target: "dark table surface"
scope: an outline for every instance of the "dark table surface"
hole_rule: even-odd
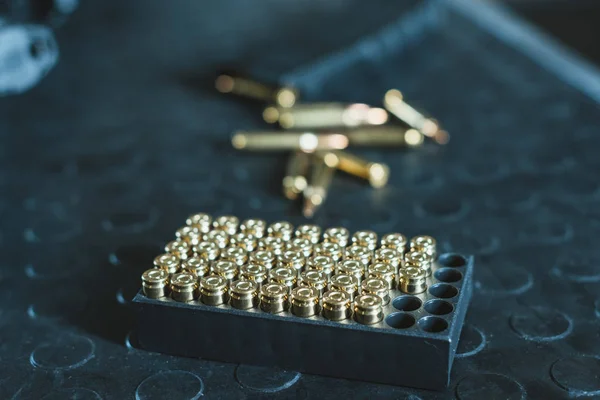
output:
[[[460,2],[303,2],[299,3],[226,1],[210,4],[152,1],[85,2],[57,33],[61,49],[61,62],[40,85],[25,95],[0,99],[0,399],[93,399],[294,398],[519,399],[600,398],[600,185],[598,81],[592,70],[578,75],[580,64],[538,42],[515,40],[523,26],[491,8]],[[327,202],[314,221],[322,225],[411,234],[427,232],[437,237],[442,249],[476,254],[475,291],[447,392],[439,393],[149,353],[137,348],[134,315],[128,304],[139,287],[139,276],[189,213],[196,211],[302,222],[298,207],[283,200],[279,189],[286,155],[237,153],[226,140],[234,129],[262,128],[260,106],[219,95],[212,90],[213,71],[222,66],[242,66],[259,77],[290,80],[302,90],[307,100],[359,101],[379,104],[386,89],[398,86],[412,102],[439,118],[452,134],[452,142],[443,148],[430,145],[413,151],[371,149],[360,154],[389,163],[393,171],[389,186],[377,192],[348,177],[336,176]]]

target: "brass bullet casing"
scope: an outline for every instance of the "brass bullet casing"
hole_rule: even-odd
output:
[[[265,235],[267,227],[266,221],[259,219],[246,219],[241,223],[240,228],[240,232],[246,235],[251,236],[257,239],[261,238]]]
[[[359,284],[361,283],[364,278],[365,272],[365,268],[363,264],[358,260],[345,259],[339,262],[337,266],[336,273],[339,274],[344,274],[354,276]]]
[[[275,238],[280,238],[284,241],[288,241],[292,238],[294,233],[294,229],[293,225],[289,222],[285,221],[279,221],[271,224],[268,228],[268,235]]]
[[[273,102],[280,107],[290,107],[294,105],[298,99],[299,95],[296,89],[286,86],[280,87],[255,81],[251,79],[237,75],[228,73],[226,74],[220,74],[215,81],[215,86],[218,91],[222,93],[229,93],[257,100],[265,101],[269,103]]]
[[[203,235],[203,240],[205,241],[214,242],[220,249],[224,249],[228,245],[229,241],[229,236],[226,232],[219,230],[213,230]]]
[[[384,124],[388,119],[388,114],[384,109],[372,107],[368,105],[359,103],[352,104],[336,103],[307,103],[305,104],[297,104],[292,107],[285,108],[269,107],[263,112],[263,116],[267,122],[272,121],[276,118],[282,128],[287,129],[324,129],[342,127],[350,127],[380,125]]]
[[[249,264],[256,264],[264,266],[268,270],[272,269],[275,265],[277,260],[275,255],[272,251],[268,250],[258,250],[250,254],[249,259]]]
[[[165,247],[165,252],[172,254],[182,261],[187,259],[192,253],[192,249],[188,243],[180,239],[169,242]]]
[[[380,262],[388,264],[392,266],[394,271],[397,273],[398,270],[404,266],[404,262],[402,253],[394,249],[390,248],[380,248],[375,251],[375,262]]]
[[[322,309],[322,314],[324,318],[334,321],[340,321],[351,317],[352,313],[351,302],[352,301],[350,296],[347,292],[339,290],[330,290],[324,294],[322,301],[323,306]]]
[[[258,287],[256,283],[251,281],[233,281],[230,286],[230,304],[233,308],[245,310],[253,308],[258,305]]]
[[[316,157],[313,162],[308,185],[303,194],[304,199],[303,210],[303,215],[307,218],[311,218],[319,207],[323,204],[327,196],[329,186],[330,186],[335,170],[337,159],[332,153],[329,153],[322,158]],[[312,243],[316,243],[314,239]]]
[[[199,296],[198,289],[198,279],[195,275],[187,271],[174,274],[171,279],[171,297],[175,300],[179,302],[187,302],[192,301]]]
[[[384,235],[381,239],[381,248],[390,248],[398,251],[403,255],[406,251],[407,240],[406,236],[400,233],[391,233]]]
[[[246,250],[241,247],[236,246],[232,246],[226,248],[222,250],[220,256],[221,260],[226,260],[234,262],[237,266],[241,266],[246,263],[248,258]]]
[[[212,218],[209,214],[203,213],[198,213],[191,215],[187,218],[186,223],[189,226],[196,229],[202,233],[206,233],[210,231],[212,224]]]
[[[197,256],[193,256],[182,263],[182,269],[187,272],[191,273],[200,278],[206,276],[210,271],[210,261],[204,258]]]
[[[372,231],[364,230],[355,232],[352,236],[352,244],[362,246],[368,248],[371,252],[377,248],[378,238],[376,233]]]
[[[187,245],[193,246],[197,244],[198,242],[202,240],[202,235],[200,231],[196,228],[191,226],[185,225],[187,226],[180,227],[176,232],[176,239],[184,241],[189,244]]]
[[[292,290],[290,303],[291,305],[291,312],[297,316],[306,318],[320,313],[320,307],[319,303],[320,293],[315,287],[297,287]]]
[[[351,146],[358,147],[418,147],[422,145],[424,141],[424,135],[415,129],[406,129],[402,127],[394,126],[382,126],[378,127],[360,127],[347,132],[346,135]]]
[[[425,253],[429,255],[434,261],[437,257],[436,241],[433,237],[425,235],[421,235],[411,238],[410,245],[411,251],[415,251]]]
[[[208,241],[202,241],[192,248],[194,252],[198,257],[205,259],[209,261],[213,261],[219,258],[220,252],[220,248],[216,242]]]
[[[296,251],[301,253],[305,257],[310,257],[313,253],[313,245],[309,239],[300,237],[296,237],[287,242],[285,249],[287,250]]]
[[[310,270],[302,271],[300,275],[300,286],[303,286],[315,288],[320,296],[325,292],[327,287],[328,279],[327,275],[323,271],[315,270]]]
[[[283,133],[279,131],[257,131],[253,132],[237,131],[233,136],[231,140],[233,147],[239,150],[260,151],[301,151],[307,153],[311,153],[321,150],[338,150],[347,148],[350,140],[345,135],[338,133],[333,133],[289,132]]]
[[[364,270],[366,270],[372,258],[372,251],[366,247],[358,245],[351,245],[345,249],[345,259],[351,260],[355,260],[360,261],[362,265]]]
[[[229,246],[234,247],[240,247],[246,251],[246,252],[250,252],[254,251],[257,247],[257,240],[254,236],[245,234],[241,232],[229,236]]]
[[[359,282],[357,278],[353,275],[341,274],[334,274],[330,279],[328,287],[330,291],[341,291],[346,292],[349,296],[351,302],[353,300],[358,291]]]
[[[383,319],[382,300],[380,296],[371,294],[362,294],[355,299],[354,312],[354,316],[356,321],[361,324],[369,325],[377,323]]]
[[[335,151],[334,153],[338,160],[336,167],[340,170],[354,176],[367,180],[373,188],[382,188],[387,184],[390,172],[389,166],[383,163],[373,162],[364,159],[344,151]]]
[[[278,258],[278,266],[288,268],[294,270],[298,274],[303,270],[306,264],[306,257],[300,252],[296,250],[285,250]]]
[[[295,231],[294,234],[296,238],[300,238],[307,239],[313,244],[319,243],[321,236],[321,229],[318,225],[310,224],[304,224],[298,226]]]
[[[315,270],[323,272],[328,279],[331,277],[335,270],[336,263],[334,261],[330,256],[321,255],[317,255],[312,257],[308,259],[307,264],[307,268],[310,270]]]
[[[169,280],[169,274],[165,269],[153,268],[145,271],[142,275],[142,290],[145,296],[151,298],[156,299],[164,297],[170,293]]]
[[[199,291],[200,295],[200,301],[207,305],[215,306],[227,303],[229,300],[228,281],[224,277],[216,275],[210,275],[200,279]]]
[[[239,219],[234,216],[218,216],[213,222],[213,229],[217,230],[221,230],[228,234],[228,235],[232,235],[236,233],[238,229],[239,223]]]
[[[343,255],[343,251],[341,246],[336,243],[330,242],[323,242],[315,245],[313,249],[313,255],[317,256],[321,255],[330,257],[334,262],[339,261]]]
[[[272,282],[281,284],[288,288],[289,292],[295,286],[296,286],[298,274],[296,270],[290,268],[284,267],[278,267],[269,271],[269,280]]]
[[[384,97],[384,104],[387,111],[412,128],[417,130],[424,135],[434,140],[439,144],[445,144],[449,141],[449,137],[448,133],[442,130],[436,120],[427,117],[404,101],[402,93],[395,89],[388,90]]]
[[[421,252],[415,251],[411,251],[405,255],[405,265],[406,267],[410,266],[419,267],[425,272],[426,276],[431,276],[432,270],[433,258],[428,254]]]
[[[285,285],[273,282],[272,283],[268,283],[262,286],[260,293],[260,307],[263,311],[274,314],[280,313],[288,309],[288,296],[289,290]]]
[[[266,250],[272,252],[275,256],[279,256],[285,249],[287,243],[282,239],[278,237],[264,237],[258,240],[258,248],[262,250]]]
[[[387,305],[390,301],[390,297],[389,293],[390,289],[388,284],[385,280],[378,278],[372,277],[364,280],[361,284],[361,294],[369,294],[376,295],[380,297],[382,301],[382,305]]]
[[[295,151],[290,156],[286,168],[286,172],[282,182],[284,196],[291,200],[295,200],[306,188],[308,184],[307,179],[308,172],[311,164],[311,154],[301,151]]]
[[[387,285],[388,289],[392,289],[396,287],[396,269],[390,264],[383,262],[378,262],[369,266],[368,273],[369,278],[377,278],[383,280]]]
[[[238,273],[238,265],[234,262],[230,260],[219,260],[214,263],[211,270],[213,274],[224,277],[227,281],[229,283],[237,279]]]
[[[339,245],[339,246],[343,248],[347,246],[349,241],[350,235],[348,229],[341,227],[333,227],[325,230],[323,236],[324,242],[335,243]]]
[[[249,281],[256,283],[259,289],[268,279],[268,274],[269,270],[265,266],[258,264],[249,263],[249,264],[242,266],[239,271],[240,280]]]
[[[162,269],[166,271],[171,275],[179,271],[180,266],[180,262],[179,258],[172,254],[166,253],[168,254],[162,254],[154,258],[154,262],[153,263],[156,268]]]
[[[405,293],[412,294],[416,294],[423,293],[427,289],[426,278],[426,272],[420,268],[415,266],[407,266],[407,267],[400,269],[398,277],[399,284],[398,286],[399,290]]]

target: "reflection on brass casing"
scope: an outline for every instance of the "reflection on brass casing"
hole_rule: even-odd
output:
[[[198,213],[191,215],[187,218],[186,223],[189,226],[196,229],[202,233],[206,233],[211,230],[212,222],[212,218],[209,214],[203,213]]]
[[[258,287],[256,283],[251,281],[233,281],[230,286],[230,305],[237,309],[248,309],[256,307],[258,304]]]
[[[144,295],[150,298],[156,299],[164,297],[168,295],[170,291],[169,282],[169,274],[166,270],[157,268],[153,268],[145,271],[142,275],[142,288]]]
[[[339,290],[330,290],[324,294],[322,301],[323,305],[322,312],[323,317],[329,320],[336,321],[344,320],[350,317],[352,313],[351,302],[352,301],[350,296],[347,292]]]
[[[259,289],[267,280],[268,276],[268,270],[264,265],[250,263],[241,267],[239,273],[241,281],[242,280],[250,281],[256,283]]]
[[[189,272],[181,272],[173,275],[171,279],[171,297],[175,300],[181,302],[188,302],[193,300],[198,297],[198,281],[197,277],[193,274]]]
[[[278,267],[269,271],[269,281],[277,283],[282,284],[287,287],[289,292],[296,285],[298,274],[296,270],[290,268],[284,267]]]
[[[238,272],[238,267],[236,263],[230,260],[219,260],[214,263],[212,267],[212,273],[216,275],[224,277],[228,283],[230,283],[237,278]]]
[[[380,248],[375,251],[375,261],[385,263],[391,265],[397,274],[398,269],[404,267],[404,262],[402,253],[394,249],[390,248]]]
[[[284,284],[271,282],[273,283],[268,283],[262,286],[260,293],[260,307],[263,311],[274,314],[280,313],[288,309],[288,296],[289,290]]]
[[[299,98],[297,90],[291,87],[276,87],[278,86],[263,83],[241,76],[230,74],[220,74],[215,81],[215,86],[218,91],[222,93],[230,93],[249,98],[264,101],[269,103],[273,102],[281,107],[290,107],[294,105]]]
[[[336,265],[334,261],[330,256],[321,255],[317,255],[308,259],[307,268],[311,270],[315,270],[323,272],[327,278],[331,277],[335,270]]]
[[[386,248],[390,248],[398,251],[402,254],[404,254],[406,250],[407,240],[406,236],[400,233],[391,233],[384,235],[381,239],[381,247]]]
[[[382,126],[380,127],[362,127],[346,132],[350,146],[359,147],[417,147],[422,145],[424,141],[424,135],[415,129],[405,129],[401,127],[391,126]]]
[[[304,257],[310,257],[313,252],[313,245],[309,239],[298,237],[296,237],[287,242],[285,249],[288,250],[300,252]]]
[[[294,270],[298,273],[304,268],[306,262],[306,258],[302,253],[296,250],[285,250],[278,258],[278,265],[281,267],[285,267]]]
[[[280,238],[284,241],[287,241],[291,239],[294,233],[294,229],[293,225],[289,222],[285,221],[279,221],[271,224],[268,228],[268,232],[269,236],[276,238]]]
[[[236,233],[239,225],[239,219],[234,216],[227,215],[225,216],[220,216],[216,218],[213,222],[213,229],[217,230],[221,230],[228,234],[228,235],[232,235]]]
[[[379,322],[383,319],[382,300],[378,295],[368,294],[362,294],[355,299],[354,313],[355,319],[358,323],[369,325]]]
[[[220,249],[224,249],[228,245],[229,241],[229,235],[225,232],[221,230],[213,230],[203,235],[203,240],[205,241],[214,242]]]
[[[276,256],[280,255],[285,249],[286,242],[280,238],[276,237],[264,237],[258,240],[258,248],[264,250],[270,251]]]
[[[254,236],[245,234],[241,232],[229,236],[229,246],[235,246],[240,247],[246,251],[246,252],[250,252],[255,250],[257,246],[257,240]]]
[[[301,272],[300,277],[300,285],[315,288],[318,292],[319,295],[321,295],[325,292],[327,285],[328,281],[328,277],[323,271],[315,270],[307,270]]]
[[[158,268],[162,269],[166,271],[170,274],[174,274],[178,271],[180,266],[180,262],[179,258],[172,254],[162,254],[154,258],[154,266]]]
[[[372,277],[364,280],[361,284],[361,294],[369,294],[376,295],[380,297],[382,301],[382,305],[386,305],[390,302],[389,287],[388,282],[382,279]]]
[[[246,235],[251,236],[258,239],[264,237],[267,227],[266,221],[259,219],[247,219],[240,224],[240,232]]]
[[[328,190],[335,171],[335,165],[331,165],[331,159],[325,158],[315,158],[312,167],[308,185],[304,192],[304,196],[303,215],[307,218],[311,218],[319,207],[323,204],[327,196]],[[309,239],[314,243],[316,243],[313,239]],[[320,235],[320,227],[319,229],[319,237]]]
[[[311,155],[302,151],[295,151],[290,156],[287,164],[285,177],[283,179],[282,184],[285,197],[291,200],[295,200],[307,187],[307,177],[311,162]]]
[[[330,257],[335,262],[339,261],[343,255],[343,251],[341,246],[336,243],[330,242],[321,242],[323,243],[316,244],[313,249],[313,254],[316,256],[321,255]]]
[[[220,253],[220,249],[217,243],[212,241],[202,241],[192,248],[198,257],[205,259],[209,261],[214,261],[219,257]]]
[[[168,243],[165,247],[165,252],[172,254],[182,261],[188,258],[191,253],[192,249],[188,243],[182,240],[177,239]]]
[[[312,244],[316,244],[320,241],[321,233],[321,229],[318,225],[310,224],[304,224],[297,227],[294,234],[298,238],[308,239]]]
[[[291,312],[295,315],[301,317],[309,317],[320,313],[319,299],[320,295],[319,291],[313,287],[297,287],[292,290],[290,303],[291,305]]]
[[[176,237],[176,239],[182,240],[186,242],[190,245],[193,245],[193,243],[190,243],[190,235],[192,239],[193,238],[201,238],[201,234],[198,229],[188,225],[186,225],[177,229],[175,233]]]
[[[383,163],[371,162],[362,158],[344,151],[335,151],[334,153],[337,158],[336,168],[349,174],[369,181],[371,186],[375,188],[383,188],[387,183],[389,178],[390,170],[388,166]]]
[[[328,242],[335,243],[342,247],[346,247],[349,241],[350,235],[349,231],[345,228],[341,227],[333,227],[325,230],[324,235],[323,233],[324,242]]]
[[[188,259],[182,263],[182,269],[187,272],[191,273],[198,277],[202,277],[207,275],[210,270],[210,263],[207,259],[197,256],[193,256]]]
[[[388,289],[392,289],[396,287],[396,269],[392,265],[382,262],[377,262],[377,263],[370,265],[368,271],[368,276],[372,278],[377,278],[382,280],[387,283]]]
[[[341,274],[336,274],[331,277],[328,286],[329,290],[338,291],[342,291],[348,293],[351,301],[353,300],[358,291],[359,282],[357,278],[353,275]]]
[[[264,266],[268,270],[272,269],[276,263],[276,258],[275,254],[271,251],[267,250],[258,250],[250,254],[249,259],[249,264],[256,264]]]
[[[220,256],[222,260],[228,260],[234,262],[237,266],[241,266],[245,264],[248,258],[246,250],[237,246],[232,247],[228,247],[222,250]]]
[[[426,274],[426,276],[431,276],[432,270],[433,258],[428,254],[421,252],[415,251],[411,251],[405,255],[405,265],[406,267],[410,266],[417,267],[421,268]]]
[[[412,266],[407,266],[407,267],[400,269],[398,277],[399,284],[398,287],[402,292],[410,294],[414,294],[423,293],[427,288],[426,279],[426,275],[425,271],[418,267]]]
[[[283,151],[287,150],[292,151],[297,150],[307,153],[311,153],[321,150],[338,150],[347,148],[350,140],[345,135],[338,133],[326,133],[298,132],[290,132],[282,133],[278,131],[258,131],[252,132],[236,131],[231,140],[233,147],[240,150],[261,151]]]
[[[363,230],[365,231],[358,231],[353,234],[352,239],[352,244],[362,246],[368,248],[371,252],[377,248],[377,234],[372,231]]]
[[[429,255],[434,261],[437,256],[436,241],[433,237],[424,235],[418,236],[411,238],[410,245],[411,251],[423,252]]]
[[[228,282],[223,276],[211,275],[210,276],[204,277],[200,279],[200,290],[199,288],[201,302],[207,305],[218,305],[227,303],[229,299],[228,290]]]
[[[339,262],[337,266],[336,273],[339,274],[344,274],[354,276],[359,284],[363,280],[365,272],[365,268],[363,264],[358,260],[346,259]]]
[[[349,260],[356,260],[361,262],[365,270],[366,270],[372,258],[372,251],[366,247],[357,245],[353,245],[345,248],[345,258]]]

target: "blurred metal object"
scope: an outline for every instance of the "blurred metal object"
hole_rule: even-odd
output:
[[[378,127],[362,127],[345,132],[349,142],[349,146],[362,147],[418,147],[422,145],[424,141],[424,135],[415,129],[407,129],[396,126],[382,126]]]
[[[317,244],[320,240],[322,230],[320,226],[313,224],[304,224],[298,226],[295,231],[294,234],[297,238],[301,238],[309,240],[311,244]]]
[[[318,150],[336,150],[345,149],[349,144],[349,139],[345,135],[338,133],[326,133],[298,132],[261,131],[245,132],[247,131],[238,131],[234,133],[231,141],[234,148],[241,150],[260,151],[274,151],[299,150],[307,153],[311,153]]]
[[[327,286],[328,280],[327,274],[323,271],[318,270],[314,269],[309,269],[301,272],[300,276],[301,280],[300,282],[300,286],[303,286],[315,288],[318,292],[319,296],[325,292]]]
[[[232,235],[236,233],[239,225],[239,219],[234,216],[226,215],[224,216],[220,216],[214,219],[213,224],[213,229],[223,231],[229,235]]]
[[[395,89],[388,90],[384,97],[384,104],[387,111],[412,128],[417,130],[424,135],[432,139],[439,144],[447,144],[450,138],[448,133],[440,128],[439,124],[436,120],[427,117],[417,110],[405,102],[402,93]]]
[[[263,118],[266,122],[271,123],[278,122],[281,127],[285,129],[325,129],[341,127],[349,128],[368,125],[366,126],[381,125],[388,121],[388,114],[384,109],[370,106],[366,104],[358,103],[353,104],[337,103],[331,103],[315,103],[297,104],[292,107],[275,107],[271,106],[266,108],[263,113]]]
[[[333,262],[337,262],[342,258],[343,254],[343,250],[341,246],[336,243],[330,242],[323,242],[315,245],[312,253],[316,256],[327,256],[331,258]]]
[[[355,232],[352,236],[352,241],[353,245],[357,245],[365,247],[372,251],[377,248],[377,243],[378,239],[377,234],[373,231],[365,230]]]
[[[291,87],[280,87],[263,83],[238,75],[229,73],[219,75],[215,81],[215,86],[218,91],[222,93],[229,93],[241,96],[271,103],[272,102],[283,108],[294,106],[299,96],[298,91]]]
[[[404,265],[403,254],[395,249],[382,247],[375,251],[375,262],[377,263],[381,262],[387,264],[391,266],[396,273],[400,267],[401,269]]]
[[[407,240],[406,236],[400,233],[391,233],[384,235],[381,239],[381,248],[390,248],[396,250],[402,254],[404,254],[406,250]]]
[[[212,218],[209,214],[203,213],[198,213],[191,215],[187,218],[186,223],[190,227],[198,229],[201,233],[206,233],[210,231],[212,223]]]
[[[425,253],[429,255],[434,260],[437,256],[437,245],[436,241],[433,237],[425,235],[420,235],[412,238],[411,237],[410,246],[411,251],[416,251]]]
[[[426,253],[418,251],[411,251],[405,255],[405,266],[407,267],[411,266],[420,268],[425,272],[426,276],[431,276],[432,272],[432,268],[433,260],[432,256]]]
[[[316,255],[308,260],[307,265],[307,270],[313,270],[322,271],[326,276],[329,279],[333,273],[336,265],[334,260],[330,256],[322,255]]]
[[[346,247],[348,243],[350,238],[350,234],[347,228],[341,227],[333,227],[325,230],[323,236],[324,242],[336,243],[342,248]]]
[[[294,233],[294,226],[290,222],[284,221],[279,221],[271,224],[268,228],[268,232],[269,236],[277,238],[281,238],[282,240],[286,241],[290,240]]]
[[[268,269],[264,265],[251,263],[240,267],[239,275],[241,280],[250,281],[256,283],[258,288],[262,287],[262,284],[266,282],[268,277]]]
[[[235,262],[227,260],[220,260],[216,261],[212,267],[212,273],[219,276],[223,277],[229,283],[237,279],[238,271],[238,267]]]
[[[240,232],[246,235],[254,236],[252,237],[256,238],[262,238],[265,234],[267,227],[266,221],[259,219],[246,219],[241,223],[240,228]]]
[[[372,187],[377,188],[382,188],[387,184],[390,172],[388,165],[382,163],[372,162],[349,153],[345,151],[336,151],[332,153],[337,159],[336,168],[351,175],[368,180]]]
[[[192,248],[198,257],[205,259],[208,261],[213,261],[217,259],[220,254],[220,250],[219,246],[216,242],[210,241],[202,241]]]
[[[322,205],[326,198],[328,189],[334,174],[337,161],[337,157],[327,157],[333,153],[331,153],[321,158],[315,158],[313,164],[309,183],[304,192],[304,196],[303,215],[307,218],[311,218],[315,213],[318,208]]]
[[[260,249],[251,253],[249,257],[249,264],[256,264],[264,266],[268,270],[272,269],[276,263],[277,259],[275,253],[269,250]],[[259,245],[260,247],[260,242]]]
[[[154,258],[153,263],[156,268],[162,269],[166,271],[171,275],[177,272],[180,266],[180,262],[179,258],[172,254],[161,254]]]
[[[164,249],[166,253],[172,254],[182,261],[186,260],[190,256],[192,249],[188,243],[182,240],[177,239],[168,243],[167,244]]]
[[[292,268],[282,267],[277,267],[269,271],[269,281],[279,283],[287,287],[289,291],[295,286],[297,282],[298,272]]]
[[[196,256],[193,256],[186,260],[182,265],[182,270],[192,273],[196,276],[200,278],[205,276],[209,273],[210,269],[210,263],[207,259]]]
[[[302,151],[295,151],[289,157],[286,169],[286,174],[283,180],[283,192],[286,198],[293,200],[297,199],[300,194],[307,188],[307,175],[310,168],[311,160],[311,155]]]

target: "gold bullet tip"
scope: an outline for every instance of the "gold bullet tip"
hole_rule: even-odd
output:
[[[236,133],[232,138],[232,144],[234,148],[239,149],[243,149],[246,147],[247,141],[246,135],[242,133]]]
[[[399,90],[395,89],[390,89],[385,93],[384,100],[385,103],[389,103],[393,104],[395,103],[402,102],[403,100],[403,96],[401,92]]]
[[[383,187],[387,184],[389,177],[389,168],[386,164],[374,163],[369,167],[369,180],[371,185],[375,188],[379,188]]]
[[[272,106],[269,106],[264,109],[263,113],[263,117],[264,121],[271,124],[277,122],[279,118],[279,112],[277,108]]]
[[[227,75],[221,75],[216,78],[215,82],[215,86],[218,91],[222,93],[229,93],[233,90],[234,86],[234,80],[231,76]]]
[[[439,144],[444,145],[448,143],[450,139],[450,136],[448,132],[443,130],[439,130],[436,134],[434,138],[435,142]]]

